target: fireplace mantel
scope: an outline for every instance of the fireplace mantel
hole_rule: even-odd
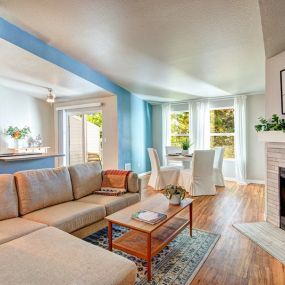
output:
[[[263,142],[272,143],[284,143],[285,145],[285,132],[281,131],[264,131],[262,132],[258,132],[258,140]],[[285,149],[285,146],[284,147]]]

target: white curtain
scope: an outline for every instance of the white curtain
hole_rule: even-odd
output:
[[[162,107],[162,152],[163,158],[162,160],[164,165],[166,165],[167,164],[166,159],[166,146],[170,146],[171,144],[171,105],[169,104],[163,104]]]
[[[196,117],[196,129],[193,134],[195,134],[193,139],[195,147],[198,150],[209,149],[210,143],[209,145],[210,136],[209,138],[210,126],[209,103],[208,100],[204,100],[196,102],[196,111],[195,109]]]
[[[189,117],[189,142],[193,144],[192,145],[189,150],[191,152],[195,151],[194,150],[194,139],[195,135],[194,134],[196,129],[195,128],[195,121],[196,123],[195,115],[195,111],[194,104],[191,102],[188,103]]]
[[[235,126],[235,173],[237,182],[241,184],[246,184],[246,96],[237,96],[234,100],[234,104]]]

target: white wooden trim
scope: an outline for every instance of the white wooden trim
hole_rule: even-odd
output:
[[[65,110],[80,109],[94,107],[100,107],[104,104],[100,103],[87,103],[85,104],[78,104],[67,106],[61,106],[54,108],[57,110],[55,111]]]
[[[256,184],[265,184],[265,181],[263,180],[247,179],[246,182],[247,184],[251,183]],[[237,182],[235,177],[225,177],[225,179],[224,177],[225,181]]]
[[[235,135],[234,131],[233,133],[210,133],[210,136],[235,136]]]
[[[258,133],[257,132],[258,140],[263,142],[278,143],[285,143],[285,132],[281,131],[263,131]]]
[[[211,107],[210,106],[209,111],[214,110],[220,110],[229,109],[233,109],[234,111],[234,107],[232,104],[232,106],[218,107]]]

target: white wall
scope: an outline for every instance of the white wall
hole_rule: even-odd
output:
[[[157,151],[162,164],[163,161],[162,156],[163,155],[162,144],[162,106],[160,105],[153,105],[152,112],[152,120],[153,124],[152,128],[153,134],[153,149],[154,147]]]
[[[102,111],[103,117],[103,127],[102,131],[103,141],[103,151],[104,169],[118,169],[118,135],[117,112],[117,96],[110,96],[108,97],[97,98],[91,99],[86,99],[78,101],[71,101],[63,102],[55,104],[55,108],[60,107],[64,107],[83,104],[94,103],[102,103],[102,106],[97,108]],[[56,150],[58,145],[57,140],[57,131],[55,133],[55,142]],[[55,129],[57,130],[57,115],[55,111]]]
[[[265,144],[259,141],[257,137],[257,133],[254,127],[258,122],[258,117],[265,117],[265,95],[253,95],[247,97],[247,157],[247,179],[254,180],[260,180],[265,181]]]
[[[258,118],[265,115],[265,95],[251,95],[247,97],[247,178],[249,181],[254,181],[256,180],[262,182],[265,180],[265,148],[264,143],[259,142],[257,138],[257,134],[253,126],[258,123]],[[153,145],[158,151],[161,159],[162,157],[162,110],[161,105],[153,105]],[[235,160],[224,160],[223,170],[224,176],[233,179],[235,178]],[[228,107],[233,106],[233,99],[229,100],[223,100],[219,101],[215,100],[210,103],[210,107],[216,108],[219,107]]]
[[[271,58],[267,59],[266,64],[266,102],[265,100],[266,108],[266,117],[269,118],[273,115],[271,114],[276,114],[281,115],[281,101],[280,78],[280,71],[285,68],[285,52],[283,52]]]
[[[21,128],[25,126],[29,126],[32,132],[32,136],[35,136],[39,134],[42,136],[44,145],[54,147],[53,139],[53,109],[51,105],[47,103],[43,100],[40,100],[24,94],[23,92],[13,90],[0,86],[0,132],[1,130],[0,139],[0,153],[4,153],[7,152],[8,144],[9,139],[3,135],[3,131],[10,126],[17,126]]]

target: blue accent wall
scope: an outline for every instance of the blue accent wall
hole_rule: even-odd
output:
[[[150,163],[148,155],[147,148],[152,147],[152,106],[145,101],[135,96],[131,96],[131,119],[132,123],[131,127],[132,145],[132,162],[133,170],[139,173],[151,170],[150,169]]]
[[[127,90],[108,79],[106,76],[73,58],[59,50],[49,45],[35,36],[10,23],[4,19],[0,17],[0,37],[9,42],[69,71],[89,81],[114,94],[117,96],[118,130],[119,144],[118,148],[119,154],[119,168],[123,169],[125,164],[130,162],[134,165],[138,165],[138,160],[142,159],[142,167],[136,168],[141,172],[145,171],[149,168],[147,158],[136,152],[133,144],[132,139],[136,138],[135,134],[135,126],[146,126],[150,127],[150,131],[144,129],[145,137],[143,141],[135,141],[141,144],[141,150],[144,146],[144,149],[152,144],[151,131],[151,116],[148,115],[151,113],[151,106],[146,102],[136,97]],[[135,112],[139,111],[139,117]],[[133,105],[134,109],[131,107]]]

